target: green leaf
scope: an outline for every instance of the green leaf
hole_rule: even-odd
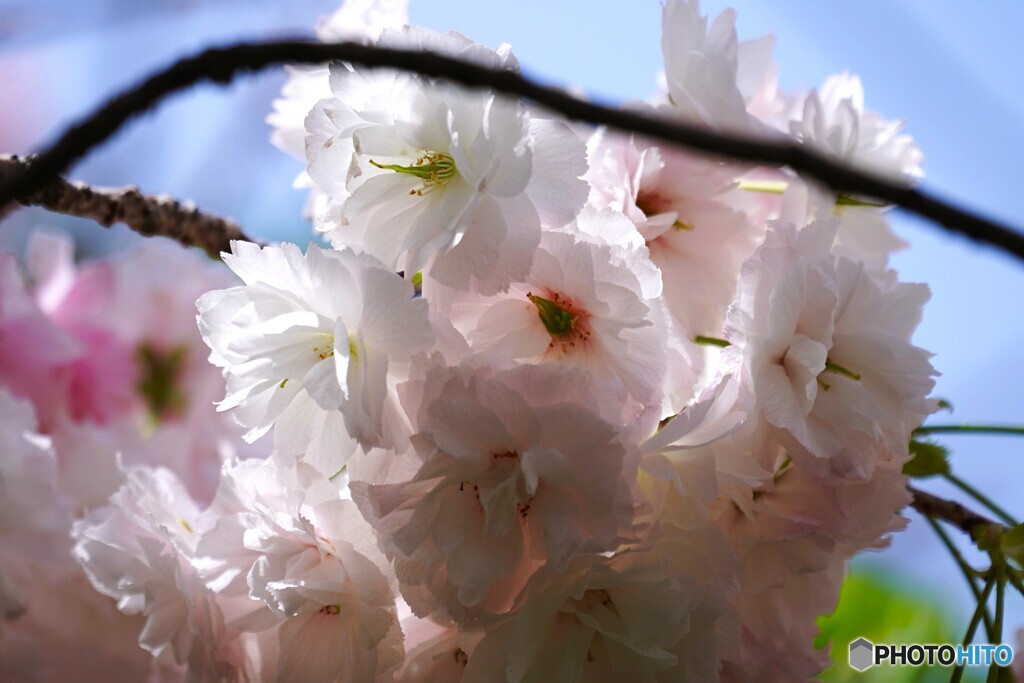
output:
[[[910,443],[910,451],[913,458],[904,465],[903,473],[913,478],[924,478],[939,475],[949,474],[950,470],[948,462],[949,453],[947,448],[936,443],[913,440]]]

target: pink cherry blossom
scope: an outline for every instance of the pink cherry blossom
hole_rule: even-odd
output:
[[[606,385],[611,396],[624,392],[629,398],[621,403],[622,419],[629,423],[652,409],[660,410],[661,386],[664,379],[664,334],[642,282],[616,247],[595,242],[571,232],[545,232],[528,277],[512,284],[507,292],[487,297],[439,292],[427,287],[428,298],[449,300],[438,305],[448,312],[454,325],[464,334],[473,350],[492,352],[531,363],[559,363],[583,367]],[[609,211],[603,214],[584,212],[579,222],[612,223],[626,219]],[[654,272],[654,294],[660,293],[660,282]]]
[[[470,623],[483,613],[504,611],[531,574],[546,563],[560,570],[578,553],[606,551],[615,548],[632,524],[632,496],[628,483],[636,463],[611,426],[585,407],[595,386],[576,368],[541,364],[498,371],[438,367],[425,380],[430,395],[423,400],[413,441],[424,463],[412,479],[402,483],[373,485],[360,482],[351,483],[353,499],[378,535],[378,542],[395,564],[404,597],[417,615],[446,615]]]

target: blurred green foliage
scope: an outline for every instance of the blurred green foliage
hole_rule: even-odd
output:
[[[953,670],[939,666],[905,667],[878,666],[861,673],[848,666],[848,644],[862,636],[874,643],[908,644],[913,643],[960,643],[966,624],[958,624],[939,595],[929,594],[907,584],[901,577],[888,575],[878,570],[862,568],[854,570],[844,583],[837,610],[831,615],[819,620],[820,632],[816,647],[831,647],[832,666],[819,677],[825,683],[936,683],[948,681]],[[984,681],[987,669],[967,669],[964,681]]]

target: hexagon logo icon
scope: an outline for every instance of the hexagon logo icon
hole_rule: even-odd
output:
[[[873,656],[874,645],[869,641],[861,637],[849,644],[849,665],[857,671],[862,672],[874,665]]]

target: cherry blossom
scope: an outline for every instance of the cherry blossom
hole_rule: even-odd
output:
[[[382,548],[394,562],[404,597],[417,615],[440,614],[469,623],[485,612],[505,610],[530,574],[546,563],[560,570],[578,553],[612,550],[632,525],[632,494],[627,481],[636,464],[612,426],[584,407],[595,387],[579,369],[542,364],[495,371],[437,367],[426,379],[428,395],[422,402],[413,441],[424,463],[410,480],[393,484],[351,483],[353,499],[376,532]]]
[[[232,671],[230,642],[219,606],[191,564],[202,529],[199,508],[172,473],[165,469],[136,468],[125,472],[125,485],[112,496],[109,506],[97,509],[75,523],[72,533],[76,541],[73,553],[96,590],[117,600],[118,609],[127,614],[146,614],[146,623],[139,637],[139,644],[164,664],[187,665],[195,676],[223,676]]]
[[[372,535],[351,501],[338,498],[337,489],[313,471],[279,469],[272,461],[249,461],[226,469],[221,489],[207,516],[213,524],[199,542],[196,563],[211,590],[231,599],[224,608],[230,628],[260,634],[260,643],[272,641],[278,656],[275,668],[263,661],[264,675],[271,680],[315,680],[319,681],[384,680],[402,660],[401,634],[386,564],[374,545]]]
[[[735,27],[736,11],[731,9],[724,10],[708,27],[707,17],[700,15],[700,0],[668,0],[663,7],[662,50],[665,62],[665,75],[671,107],[681,116],[712,127],[739,130],[749,129],[755,121],[748,113],[745,99],[737,81],[739,66],[739,47]]]
[[[533,363],[557,362],[580,366],[611,384],[606,391],[627,393],[629,401],[622,404],[623,417],[631,422],[658,400],[664,376],[664,336],[641,281],[620,250],[610,245],[597,243],[573,232],[546,232],[535,254],[530,274],[522,280],[512,284],[507,292],[490,297],[437,293],[448,299],[447,309],[454,325],[463,333],[474,350],[494,352]],[[600,228],[625,218],[610,211],[603,214],[588,211],[581,215],[580,223],[596,223]],[[654,271],[653,295],[660,293],[660,279]],[[429,299],[435,292],[429,286],[425,290]]]
[[[922,154],[910,136],[901,133],[905,121],[888,121],[872,111],[865,109],[863,87],[859,78],[847,72],[828,78],[820,90],[811,91],[804,102],[802,117],[791,124],[791,131],[797,138],[823,152],[880,175],[895,175],[913,178],[921,176]]]
[[[648,551],[626,551],[612,557],[592,556],[575,558],[562,573],[546,567],[535,575],[520,598],[522,604],[488,633],[469,657],[464,681],[493,680],[494,674],[507,681],[584,680],[717,680],[721,658],[732,650],[737,639],[735,621],[731,619],[727,600],[736,588],[731,574],[734,557],[723,536],[710,529],[700,532],[673,532]]]
[[[59,481],[63,493],[84,506],[103,504],[121,483],[112,455],[121,451],[125,464],[160,464],[175,471],[199,500],[210,500],[223,458],[232,455],[252,456],[266,453],[244,445],[239,428],[230,417],[218,413],[211,403],[223,392],[223,378],[205,359],[206,351],[193,320],[194,300],[208,289],[229,284],[231,276],[222,268],[164,239],[147,242],[115,255],[73,264],[71,240],[59,234],[34,232],[28,241],[24,265],[33,285],[28,288],[11,261],[4,289],[7,333],[0,337],[16,344],[0,362],[0,381],[16,395],[30,399],[39,417],[41,431],[52,438],[57,448]],[[45,359],[32,360],[36,353],[45,355]]]
[[[78,262],[69,238],[35,233],[20,257],[0,253],[0,678],[5,680],[294,681],[784,681],[813,679],[829,664],[826,651],[814,648],[818,617],[834,609],[849,560],[907,526],[909,441],[938,403],[930,354],[912,342],[929,294],[927,286],[902,282],[887,260],[903,243],[888,226],[887,207],[830,192],[783,169],[709,158],[638,136],[567,122],[528,102],[409,73],[338,62],[293,69],[271,116],[272,142],[306,164],[295,185],[311,189],[306,215],[322,244],[233,242],[222,264],[160,239]],[[860,79],[844,72],[808,94],[781,89],[772,36],[740,41],[733,9],[709,21],[697,0],[666,0],[662,13],[663,90],[628,110],[721,131],[784,139],[879,175],[911,183],[921,175],[921,153],[902,125],[869,111]],[[514,74],[520,65],[507,44],[491,49],[457,33],[408,25],[408,0],[349,0],[317,27],[317,39],[429,50]]]
[[[4,390],[0,390],[0,540],[0,617],[13,620],[26,611],[27,603],[21,586],[29,581],[41,564],[55,564],[68,551],[67,532],[70,522],[67,509],[57,490],[56,461],[49,441],[35,432],[37,424],[30,404],[15,399]]]
[[[740,169],[673,150],[656,147],[639,139],[598,131],[589,143],[591,169],[588,177],[592,185],[590,201],[596,206],[608,206],[627,214],[643,237],[652,262],[659,268],[664,282],[665,302],[687,337],[716,334],[720,331],[726,309],[734,296],[741,264],[753,251],[762,234],[744,210],[749,199],[735,189]]]
[[[448,286],[495,292],[526,273],[539,238],[541,217],[566,224],[582,206],[588,189],[580,178],[586,170],[584,144],[566,125],[556,121],[532,118],[523,105],[490,93],[472,92],[411,76],[364,74],[359,70],[339,65],[332,73],[333,100],[321,101],[308,123],[311,135],[307,142],[311,174],[318,185],[341,205],[325,219],[333,243],[363,249],[381,259],[388,267],[411,274],[423,270]],[[517,68],[506,45],[494,53],[459,35],[409,29],[403,32],[385,31],[377,44],[431,49],[499,68]]]
[[[402,417],[395,411],[390,382],[397,364],[433,344],[425,301],[413,299],[413,287],[371,257],[347,251],[328,251],[311,244],[304,255],[295,245],[261,248],[247,243],[233,243],[234,254],[225,255],[226,264],[244,281],[242,286],[207,293],[198,301],[200,330],[212,350],[211,361],[225,370],[229,390],[219,409],[233,409],[240,422],[250,428],[247,438],[252,440],[266,433],[275,423],[307,419],[305,424],[338,434],[348,433],[365,446],[397,444],[402,438]],[[319,434],[307,431],[299,441],[274,439],[280,455],[287,457],[302,454],[323,459],[331,454],[312,454],[308,447],[315,442],[327,449]],[[344,450],[335,456],[338,469],[345,465]]]
[[[879,442],[893,452],[906,452],[910,433],[930,410],[925,400],[934,383],[929,354],[909,343],[928,292],[924,286],[899,283],[892,272],[875,275],[856,262],[830,254],[836,228],[834,221],[818,221],[798,231],[790,224],[775,225],[758,251],[744,265],[737,298],[730,308],[724,333],[733,346],[725,350],[729,363],[737,368],[745,385],[745,406],[781,431],[779,437],[793,455],[809,466],[824,467],[837,476],[863,478],[871,474],[870,454]]]

